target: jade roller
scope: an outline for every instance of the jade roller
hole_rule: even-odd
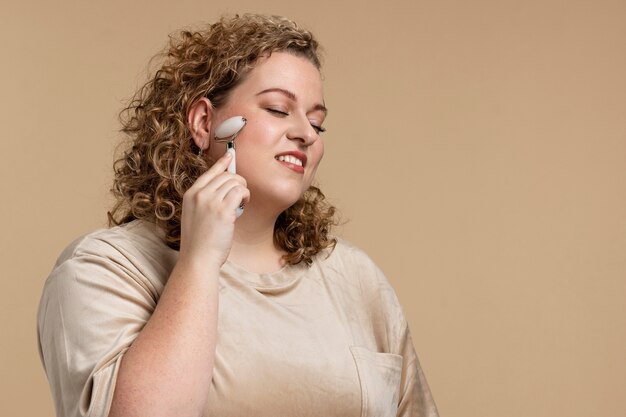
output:
[[[219,125],[215,131],[214,138],[216,142],[226,142],[226,152],[232,153],[232,158],[228,167],[228,172],[236,173],[236,158],[235,145],[234,141],[237,136],[246,123],[246,119],[242,116],[235,116],[226,120]],[[236,210],[237,218],[243,213],[243,202]]]

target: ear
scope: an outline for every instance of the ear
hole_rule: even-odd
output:
[[[192,104],[187,116],[187,121],[194,143],[201,149],[205,151],[208,149],[211,142],[210,137],[212,119],[213,119],[214,110],[211,101],[204,97]]]

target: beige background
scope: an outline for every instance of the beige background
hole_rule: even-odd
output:
[[[276,0],[107,1],[3,2],[0,9],[2,48],[0,72],[2,261],[5,267],[0,285],[1,330],[0,416],[53,416],[52,402],[36,350],[35,314],[42,284],[59,252],[72,238],[105,224],[113,148],[118,139],[116,113],[144,76],[148,59],[165,44],[167,34],[183,26],[213,20],[222,13],[253,11],[288,15],[314,31],[326,48],[326,98],[330,111],[325,138],[328,151],[319,176],[320,185],[349,221],[339,232],[365,249],[381,266],[396,289],[410,322],[416,345],[442,417],[561,416],[626,416],[626,3],[622,1],[461,1],[442,0],[365,2],[332,0],[303,3]]]

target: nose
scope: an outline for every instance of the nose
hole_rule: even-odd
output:
[[[303,145],[307,147],[311,145],[318,139],[318,135],[308,119],[304,114],[303,116],[293,119],[293,122],[289,128],[287,132],[287,138],[291,140],[299,141]]]

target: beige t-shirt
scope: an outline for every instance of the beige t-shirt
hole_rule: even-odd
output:
[[[394,291],[382,273],[364,252],[339,239],[335,250],[317,255],[311,268],[301,264],[267,274],[252,273],[229,261],[223,265],[220,278],[218,333],[213,377],[205,416],[325,416],[360,417],[415,416],[437,416],[437,411],[415,353],[407,324]],[[96,231],[73,242],[61,255],[45,284],[38,312],[38,331],[40,352],[59,417],[105,417],[109,411],[121,358],[150,317],[179,254],[167,247],[153,223],[135,221],[122,226]]]

